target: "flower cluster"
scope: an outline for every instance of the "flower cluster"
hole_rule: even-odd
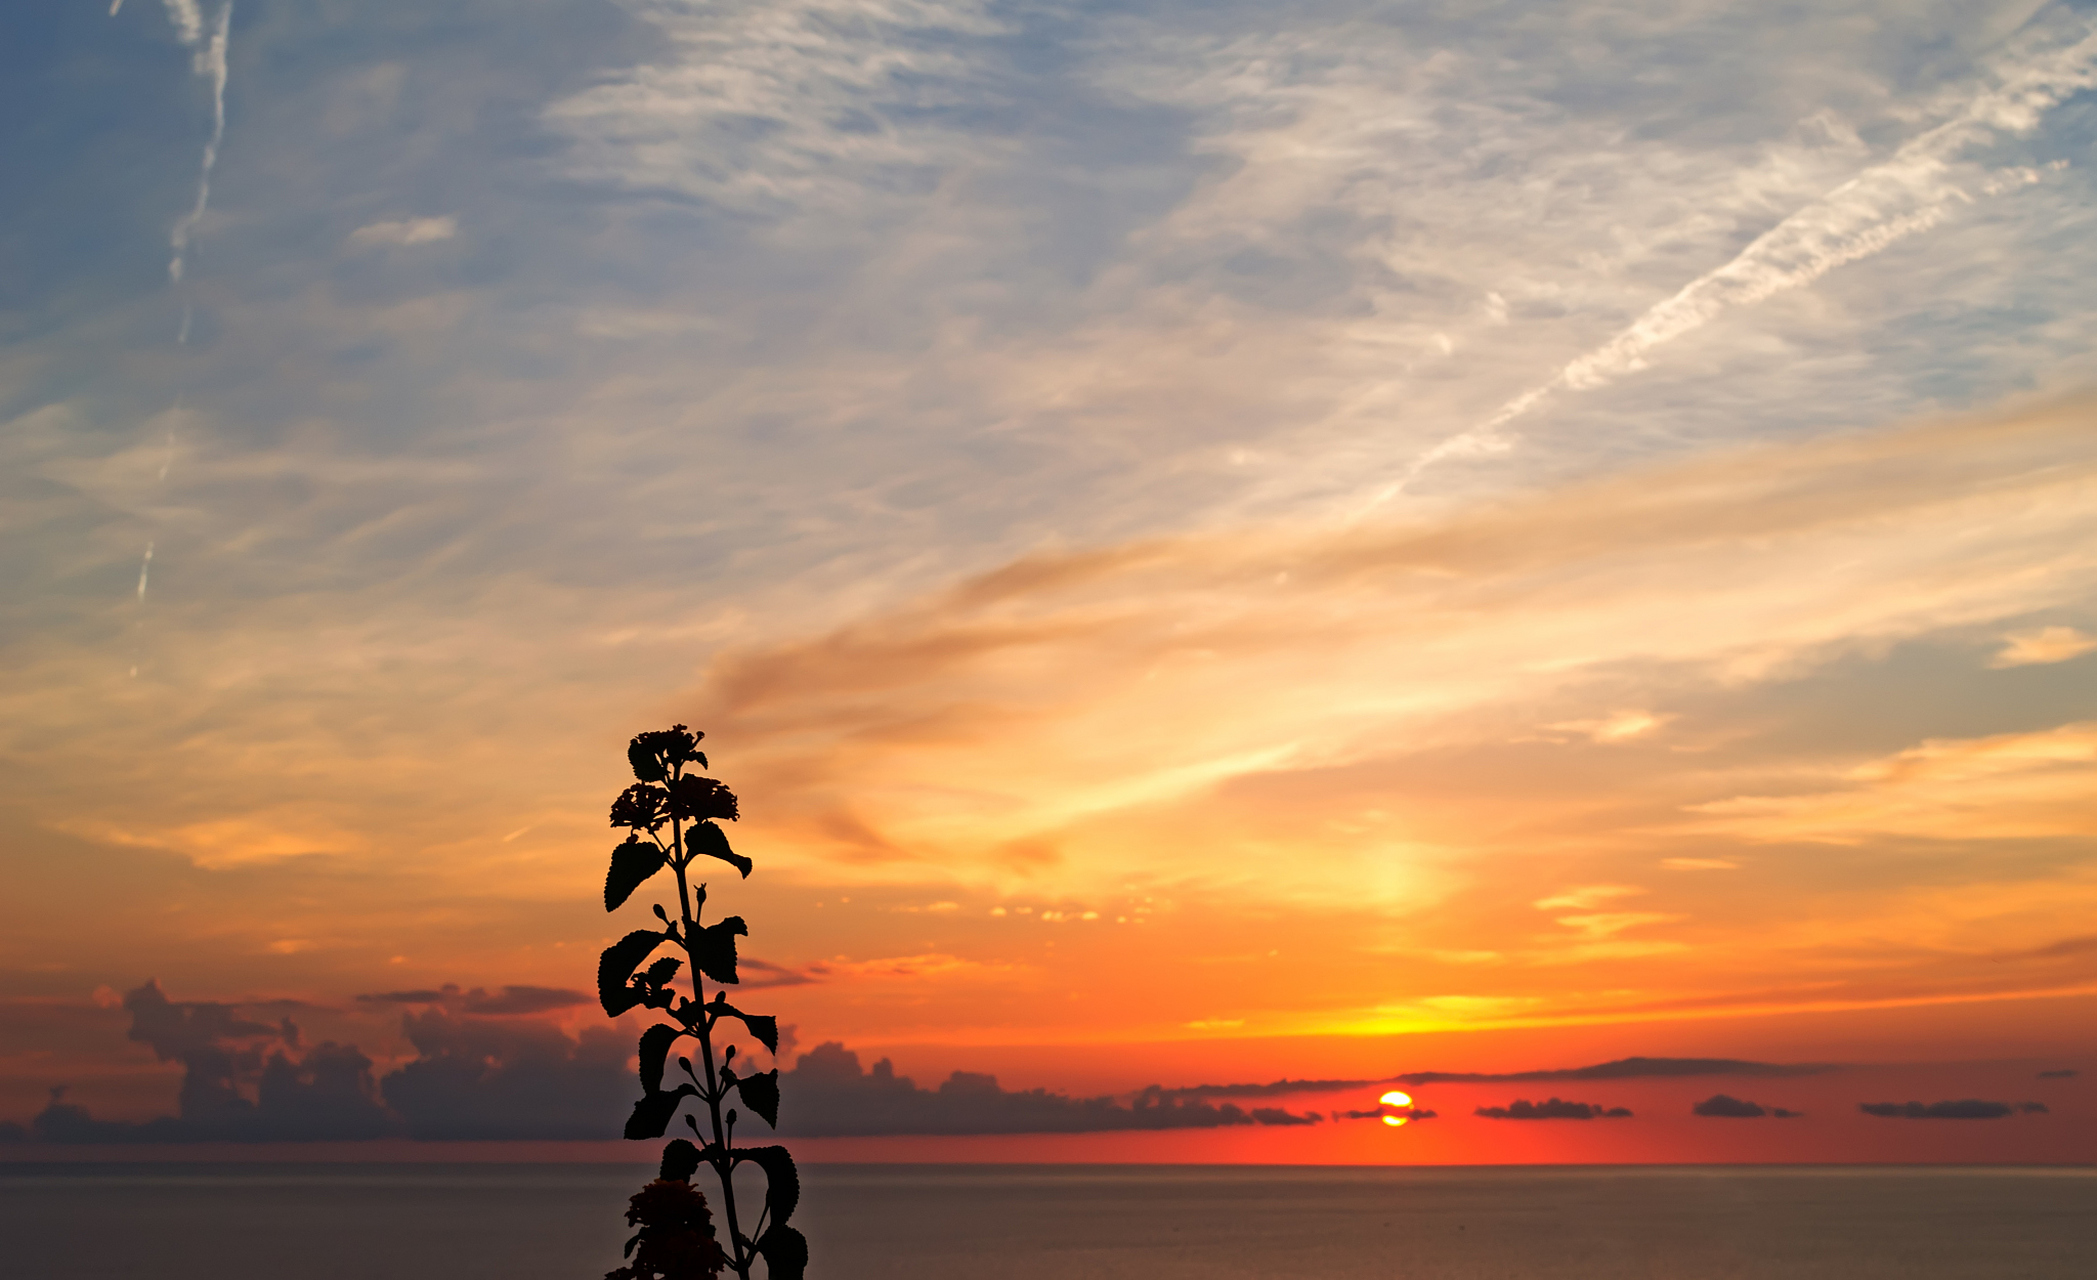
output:
[[[626,1222],[640,1229],[628,1243],[629,1264],[607,1273],[605,1280],[689,1280],[720,1275],[728,1261],[716,1238],[712,1217],[703,1195],[683,1180],[657,1179],[631,1198]]]

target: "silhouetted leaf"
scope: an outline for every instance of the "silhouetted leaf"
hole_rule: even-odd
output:
[[[719,819],[734,820],[738,817],[738,802],[732,791],[724,784],[714,779],[698,775],[688,775],[669,782],[668,811],[674,816],[696,821]]]
[[[658,1023],[646,1029],[639,1038],[639,1078],[649,1093],[659,1091],[665,1070],[668,1051],[678,1037],[686,1033],[682,1029]]]
[[[654,987],[661,988],[673,980],[675,975],[682,965],[682,961],[674,957],[665,956],[650,965],[645,974],[646,981]]]
[[[778,1026],[776,1017],[768,1015],[749,1015],[728,1004],[719,994],[707,1008],[717,1017],[733,1017],[741,1020],[751,1032],[768,1051],[776,1055],[778,1051]]]
[[[630,1258],[634,1249],[643,1237],[643,1233],[637,1233],[626,1242],[624,1247],[622,1256]]]
[[[732,1149],[731,1155],[736,1163],[749,1162],[757,1164],[766,1174],[767,1182],[766,1201],[770,1222],[775,1230],[791,1216],[798,1204],[800,1185],[797,1168],[786,1147],[776,1146]]]
[[[808,1257],[808,1246],[805,1237],[794,1228],[774,1225],[754,1247],[767,1264],[767,1274],[770,1280],[804,1280]]]
[[[628,755],[630,766],[637,780],[646,783],[659,783],[665,781],[668,775],[658,754],[646,740],[655,735],[645,734],[636,736],[629,744]]]
[[[631,932],[602,952],[598,969],[598,988],[601,1004],[609,1015],[615,1017],[643,1002],[643,995],[625,985],[635,969],[667,937],[663,933],[643,930]]]
[[[702,1159],[701,1152],[689,1141],[681,1138],[670,1141],[664,1149],[659,1177],[667,1181],[688,1181],[698,1169]]]
[[[776,1069],[754,1075],[737,1077],[735,1084],[746,1104],[766,1121],[769,1127],[776,1128],[779,1100],[778,1070]]]
[[[737,984],[735,936],[747,936],[747,926],[740,916],[729,916],[713,925],[695,930],[692,935],[692,953],[695,963],[704,974],[718,982],[729,984]]]
[[[777,1017],[770,1015],[741,1015],[748,1029],[765,1047],[770,1054],[777,1055],[779,1035]]]
[[[625,902],[636,888],[663,867],[667,860],[662,850],[651,840],[643,840],[636,834],[630,834],[626,841],[614,848],[605,884],[604,899],[606,909],[609,913]]]
[[[751,859],[733,852],[723,831],[711,822],[701,822],[686,832],[686,848],[691,854],[717,858],[736,867],[745,879],[754,868]]]
[[[682,1099],[688,1096],[696,1096],[698,1091],[689,1083],[671,1091],[663,1092],[651,1091],[636,1103],[625,1127],[623,1136],[628,1139],[650,1139],[660,1137],[675,1114]]]

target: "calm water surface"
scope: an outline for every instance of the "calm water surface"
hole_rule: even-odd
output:
[[[1202,1167],[828,1166],[809,1169],[799,1224],[810,1234],[817,1280],[1224,1280],[1313,1277],[1341,1280],[1590,1280],[1874,1280],[2086,1280],[2097,1275],[2097,1169],[1839,1169],[1817,1168],[1337,1169]],[[568,1165],[0,1166],[0,1272],[27,1280],[353,1280],[594,1280],[618,1262],[624,1200],[648,1174],[644,1167]]]

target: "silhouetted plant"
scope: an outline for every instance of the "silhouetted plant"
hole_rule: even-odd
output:
[[[604,1010],[614,1018],[635,1007],[662,1010],[676,1021],[647,1027],[639,1040],[639,1075],[644,1091],[625,1126],[626,1139],[661,1138],[687,1097],[704,1105],[707,1130],[688,1112],[682,1118],[701,1146],[677,1138],[665,1148],[661,1177],[634,1197],[627,1219],[642,1229],[626,1244],[631,1265],[609,1273],[606,1280],[671,1280],[718,1274],[724,1264],[748,1280],[753,1262],[762,1256],[771,1280],[801,1280],[808,1260],[806,1239],[786,1222],[799,1200],[798,1172],[784,1146],[734,1147],[737,1110],[723,1106],[732,1092],[771,1127],[777,1127],[779,1070],[739,1075],[733,1065],[738,1048],[731,1044],[716,1058],[712,1034],[722,1019],[737,1019],[773,1055],[778,1049],[777,1018],[744,1012],[727,1003],[724,991],[706,1000],[702,979],[736,985],[736,937],[748,935],[743,918],[729,915],[703,928],[699,923],[708,892],[704,884],[692,885],[687,872],[702,857],[719,859],[748,877],[753,863],[732,850],[719,822],[738,819],[737,799],[725,785],[698,772],[709,766],[696,744],[704,735],[680,726],[638,735],[629,744],[628,758],[637,781],[613,802],[609,821],[629,834],[613,851],[604,889],[605,910],[614,911],[643,883],[667,866],[676,876],[680,913],[673,921],[659,903],[652,908],[664,929],[632,931],[601,953],[597,986]],[[767,1177],[765,1203],[747,1232],[739,1221],[732,1171],[743,1162],[757,1165]],[[703,1163],[719,1177],[729,1246],[717,1242],[705,1201],[688,1181]],[[688,1055],[674,1058],[689,1081],[665,1090],[663,1080],[674,1044],[687,1036],[698,1041],[700,1071]],[[676,974],[689,962],[690,999],[674,990]],[[685,958],[651,956],[666,943],[680,947]]]

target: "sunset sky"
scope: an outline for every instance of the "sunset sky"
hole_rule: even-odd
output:
[[[65,1],[0,19],[0,566],[0,1120],[31,1130],[53,1096],[103,1122],[176,1115],[198,1046],[230,1050],[231,1088],[252,1096],[270,1054],[313,1073],[322,1042],[358,1047],[375,1081],[443,1055],[628,1072],[591,990],[598,948],[648,921],[649,890],[609,917],[598,900],[630,735],[688,722],[743,805],[731,838],[758,870],[714,879],[715,902],[748,918],[746,998],[791,1026],[781,1066],[830,1041],[933,1087],[957,1069],[1077,1097],[1299,1078],[1353,1083],[1274,1096],[1323,1120],[1170,1132],[809,1138],[825,1158],[1320,1160],[2090,1160],[2097,1155],[2097,269],[2097,2],[1033,4],[978,0]],[[1402,1074],[1561,1071],[1631,1057],[1729,1059],[1827,1070],[1408,1084],[1430,1122],[1348,1122]],[[1622,1120],[1524,1124],[1475,1112],[1551,1096],[1634,1112]],[[1858,1110],[1967,1100],[2008,1108],[1972,1123]],[[1800,1118],[1692,1116],[1719,1093]]]

